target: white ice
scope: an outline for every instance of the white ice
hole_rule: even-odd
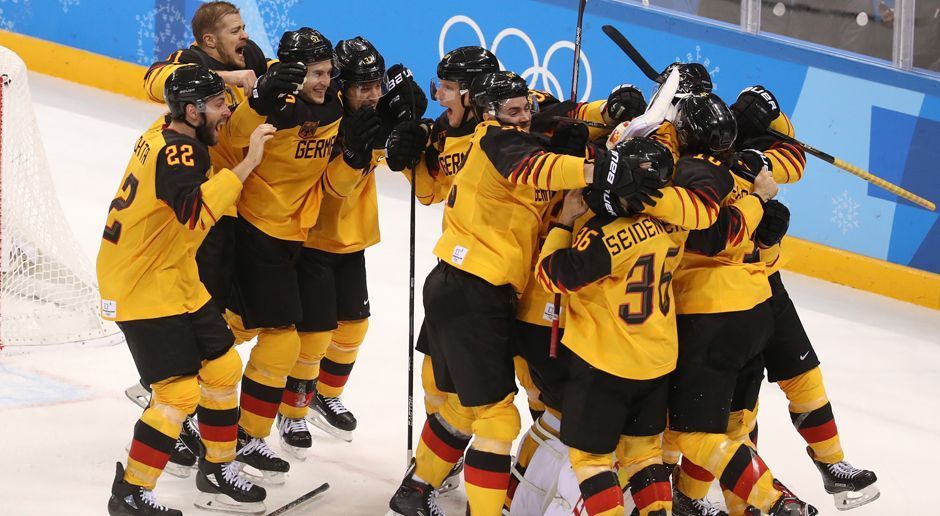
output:
[[[940,514],[934,495],[940,446],[940,313],[934,311],[790,273],[784,277],[823,364],[823,369],[848,461],[877,471],[882,498],[854,511],[852,515]],[[104,514],[116,461],[123,461],[139,410],[124,398],[123,390],[138,378],[124,344],[109,347],[83,347],[21,355],[0,353],[0,515],[97,515]],[[352,443],[342,442],[314,430],[314,445],[306,462],[294,461],[286,485],[268,489],[268,510],[279,507],[325,480],[332,489],[302,514],[347,515],[382,515],[405,467],[409,193],[404,179],[386,170],[378,176],[383,242],[367,252],[372,308],[371,326],[343,400],[360,421]],[[91,260],[96,254],[106,213],[138,134],[160,113],[161,107],[31,73],[32,94],[58,196],[75,235]],[[765,384],[760,417],[760,450],[775,474],[825,515],[837,513],[788,418],[786,401],[776,386]],[[420,286],[434,262],[430,250],[439,232],[441,210],[419,206],[417,230],[417,321],[421,320]],[[194,515],[195,480],[163,476],[156,490],[159,501]],[[415,374],[415,440],[424,421],[420,382]],[[450,514],[463,514],[465,497],[456,491],[441,500]],[[519,398],[524,425],[528,425],[528,412]],[[276,436],[268,441],[278,451]]]

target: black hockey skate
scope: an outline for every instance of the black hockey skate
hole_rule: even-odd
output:
[[[815,459],[811,448],[807,447],[807,451],[822,476],[826,492],[833,495],[835,505],[838,510],[850,510],[878,499],[880,495],[879,489],[874,485],[877,480],[875,473],[869,470],[859,469],[844,461],[832,464],[823,463]]]
[[[455,489],[460,485],[461,474],[464,466],[464,457],[461,456],[450,471],[440,487],[435,490],[438,495],[442,495]],[[409,480],[413,476],[416,470],[416,463],[413,457],[404,478]]]
[[[385,516],[445,516],[444,512],[436,503],[437,492],[427,483],[417,481],[409,476],[402,483],[389,502],[390,511]]]
[[[156,500],[152,491],[139,486],[127,483],[123,480],[124,470],[122,463],[117,463],[115,477],[112,485],[111,494],[108,504],[108,515],[113,516],[182,516],[182,512],[175,509],[170,509],[159,504]]]
[[[278,413],[277,415],[276,424],[280,438],[280,443],[282,449],[300,460],[305,460],[307,456],[307,450],[311,448],[312,444],[312,437],[306,423],[305,419],[297,419],[287,418]]]
[[[774,503],[768,514],[771,516],[815,516],[819,513],[815,507],[802,501],[791,491],[778,480],[774,479],[773,484],[774,488],[781,492],[782,496]],[[750,508],[748,516],[752,514],[759,515],[761,512],[754,508]]]
[[[307,416],[307,420],[316,427],[333,436],[348,442],[352,442],[352,432],[357,428],[357,421],[353,414],[343,405],[341,398],[337,397],[325,397],[317,392],[310,404],[310,411]]]
[[[240,465],[240,474],[251,482],[260,484],[279,485],[285,482],[284,474],[290,470],[290,464],[277,456],[268,446],[263,438],[254,438],[248,435],[240,426],[238,432],[238,437],[236,462]],[[259,472],[257,474],[244,467],[248,466]]]
[[[221,464],[213,463],[200,459],[196,483],[199,494],[194,506],[205,509],[232,513],[253,514],[264,514],[266,508],[263,502],[266,497],[266,492],[263,488],[243,479],[239,475],[239,463],[235,461]]]
[[[674,486],[673,493],[672,512],[673,516],[728,516],[728,513],[706,498],[700,499],[692,499],[682,493],[679,489]]]
[[[174,476],[181,478],[188,478],[193,468],[196,468],[197,457],[202,455],[201,446],[201,441],[199,436],[197,423],[191,416],[187,417],[182,426],[180,436],[177,440],[171,453],[167,464],[164,471]]]

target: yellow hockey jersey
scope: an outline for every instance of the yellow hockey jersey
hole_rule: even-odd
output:
[[[271,123],[277,130],[272,140],[267,143],[263,160],[246,181],[237,204],[238,214],[263,232],[277,239],[305,242],[309,229],[315,225],[323,197],[338,181],[323,180],[331,159],[342,159],[341,153],[334,152],[343,108],[334,86],[327,93],[325,104],[312,104],[292,95],[287,95],[284,108],[266,119],[254,111],[246,101],[240,104],[222,130],[223,135],[236,147],[247,147],[251,132],[262,123]]]
[[[402,172],[409,181],[414,183],[416,199],[423,205],[436,204],[445,200],[458,173],[466,161],[476,122],[471,120],[456,128],[450,127],[443,113],[435,122],[431,130],[430,143],[414,170],[406,169]]]
[[[148,131],[138,139],[116,195],[110,206],[96,265],[101,301],[101,316],[107,320],[122,321],[154,318],[194,312],[210,300],[209,294],[199,279],[195,255],[208,230],[226,208],[234,203],[243,185],[231,170],[222,169],[213,175],[207,148],[197,140],[168,129]]]
[[[466,163],[456,178],[447,199],[444,214],[444,232],[433,250],[436,256],[451,265],[481,278],[494,285],[511,284],[518,294],[522,292],[532,271],[532,259],[536,249],[539,226],[543,213],[551,199],[551,191],[574,189],[586,186],[583,172],[586,159],[547,152],[544,147],[547,140],[544,136],[524,132],[515,127],[503,126],[493,120],[477,124]]]
[[[550,232],[538,258],[537,280],[545,289],[568,295],[566,329],[562,342],[592,366],[619,377],[640,380],[656,378],[669,373],[675,368],[678,353],[674,303],[671,284],[674,270],[680,259],[682,246],[670,235],[679,229],[643,214],[631,217],[594,216],[582,227],[573,243],[571,229],[557,226]]]

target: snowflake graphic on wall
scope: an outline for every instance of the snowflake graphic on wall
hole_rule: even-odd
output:
[[[257,5],[271,43],[272,47],[276,49],[283,32],[297,28],[296,23],[288,16],[288,11],[297,4],[300,0],[258,0]]]
[[[831,221],[845,234],[852,230],[860,227],[859,218],[859,212],[860,204],[855,202],[853,198],[845,190],[840,196],[832,198],[833,207]]]
[[[30,9],[30,0],[0,0],[0,6],[4,5],[12,5],[12,12],[19,10]],[[13,20],[7,19],[5,15],[4,9],[0,7],[0,30],[4,30],[13,31],[15,27]]]
[[[79,5],[81,0],[59,0],[59,3],[62,7],[63,13],[68,13],[70,7]]]
[[[715,76],[720,72],[720,67],[718,66],[711,67],[712,65],[711,59],[701,54],[701,45],[696,45],[694,53],[690,52],[686,52],[685,59],[677,56],[674,62],[695,63],[700,63],[705,67],[711,77],[713,85],[713,91],[718,91],[718,83]]]
[[[136,19],[138,23],[137,52],[137,63],[147,65],[153,63],[155,50],[169,43],[172,48],[187,48],[190,42],[186,35],[190,32],[186,29],[175,33],[172,29],[173,26],[181,25],[188,28],[189,22],[177,8],[170,4],[162,3],[155,8],[143,15],[137,15]],[[156,32],[159,25],[160,31]]]

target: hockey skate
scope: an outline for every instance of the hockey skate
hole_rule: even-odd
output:
[[[123,479],[125,469],[119,461],[116,465],[116,472],[111,491],[111,496],[108,502],[108,515],[113,516],[182,516],[182,512],[175,509],[170,509],[158,503],[152,491],[139,486],[127,483]]]
[[[271,485],[282,485],[285,481],[285,473],[289,471],[291,465],[279,457],[270,449],[263,438],[252,438],[239,426],[238,435],[238,448],[236,460],[240,474],[247,480],[253,483]]]
[[[877,478],[874,472],[856,468],[844,461],[832,464],[828,464],[815,460],[812,449],[807,446],[807,451],[822,476],[825,490],[833,496],[836,508],[843,511],[853,509],[871,502],[879,498],[880,492],[875,484]]]
[[[264,514],[266,508],[263,501],[266,497],[266,492],[263,488],[243,479],[239,475],[239,463],[235,461],[221,464],[200,460],[196,482],[197,488],[200,493],[194,503],[196,507],[211,510],[231,513],[250,514]]]
[[[804,502],[797,497],[785,486],[779,480],[774,479],[773,484],[774,488],[781,492],[782,496],[774,503],[769,512],[769,516],[816,516],[818,513],[817,509],[811,505]],[[760,510],[754,507],[749,507],[744,515],[749,516],[759,516],[762,514]]]
[[[146,409],[149,405],[151,397],[151,392],[138,382],[124,390],[125,394],[129,400],[135,403],[143,409]]]
[[[461,456],[450,471],[440,487],[436,489],[437,495],[442,495],[455,489],[460,486],[460,480],[465,458]],[[416,464],[415,459],[412,459],[404,479],[410,479],[416,470]]]
[[[436,503],[437,492],[427,483],[416,481],[409,475],[402,483],[389,502],[390,511],[385,516],[445,516],[444,512]]]
[[[357,425],[357,421],[353,414],[345,407],[339,397],[325,397],[317,392],[310,404],[310,410],[306,418],[310,423],[327,433],[347,442],[352,442],[352,433]]]
[[[312,447],[312,437],[307,427],[306,421],[303,419],[284,418],[279,412],[276,420],[276,424],[280,438],[280,445],[283,450],[300,460],[306,460],[307,456],[307,451]]]
[[[673,489],[673,497],[672,514],[675,516],[728,516],[728,513],[706,498],[700,499],[691,499],[674,486]]]
[[[180,436],[175,443],[174,448],[171,452],[169,460],[164,470],[167,473],[180,478],[189,478],[192,469],[196,468],[197,457],[202,455],[201,446],[201,441],[199,436],[197,423],[191,416],[187,417],[182,426]]]

